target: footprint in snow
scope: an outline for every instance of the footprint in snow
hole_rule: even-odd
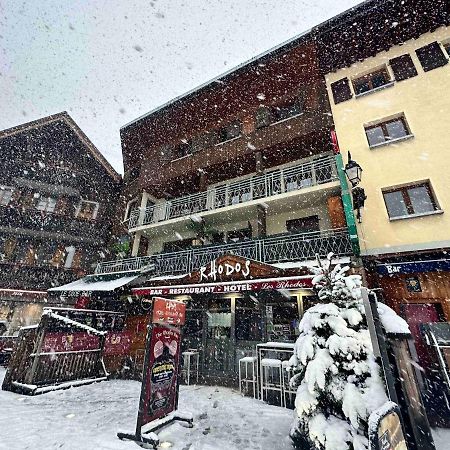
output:
[[[213,404],[213,408],[217,408],[218,406],[218,402],[216,399]]]

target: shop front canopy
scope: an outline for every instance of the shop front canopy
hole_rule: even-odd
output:
[[[124,286],[136,279],[140,274],[126,274],[128,275],[120,274],[109,274],[107,275],[89,275],[83,278],[67,284],[57,287],[48,289],[48,292],[111,292]]]

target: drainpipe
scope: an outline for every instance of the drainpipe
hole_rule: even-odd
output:
[[[341,195],[348,231],[349,233],[352,250],[355,256],[360,256],[360,248],[356,224],[353,208],[352,200],[344,170],[344,165],[342,155],[340,151],[335,130],[331,130],[331,135],[338,177],[340,182],[341,190]]]

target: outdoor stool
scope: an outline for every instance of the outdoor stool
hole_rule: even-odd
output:
[[[191,371],[194,375],[195,372],[196,381],[198,384],[199,362],[199,352],[195,350],[190,350],[182,352],[183,360],[183,365],[182,374],[184,375],[187,385],[190,385]]]
[[[290,380],[292,376],[292,368],[290,365],[288,360],[282,362],[282,383],[284,402],[284,406],[287,407],[287,394],[289,398],[289,404],[292,404],[292,400],[297,391],[290,386]]]
[[[248,392],[249,384],[253,385],[253,397],[256,398],[258,380],[257,367],[257,358],[252,356],[247,356],[239,359],[239,390],[242,394],[242,385],[245,384],[245,391]],[[251,369],[251,372],[249,376],[249,369]]]
[[[264,400],[264,391],[266,394],[266,400],[267,398],[267,391],[272,391],[280,393],[280,405],[284,407],[283,387],[282,361],[278,359],[264,358],[261,361],[261,382],[262,400]]]

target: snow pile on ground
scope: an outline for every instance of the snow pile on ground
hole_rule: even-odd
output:
[[[0,450],[50,450],[62,448],[66,450],[102,450],[137,449],[136,443],[128,441],[120,441],[116,436],[117,431],[134,432],[141,384],[135,381],[113,380],[62,391],[56,391],[33,397],[24,396],[0,390]],[[238,392],[226,387],[192,386],[181,386],[179,403],[180,411],[194,414],[194,428],[190,429],[179,423],[173,424],[158,433],[162,442],[171,442],[170,450],[231,450],[254,449],[292,450],[288,434],[293,412],[284,408],[268,405],[258,400],[241,396]],[[0,367],[0,385],[6,371]]]

